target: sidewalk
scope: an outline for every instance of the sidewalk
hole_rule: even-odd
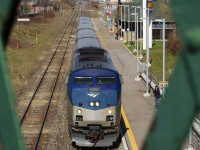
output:
[[[137,74],[136,71],[136,62],[133,58],[133,56],[123,44],[120,40],[115,40],[115,35],[108,32],[108,29],[100,19],[94,18],[96,19],[93,19],[96,26],[98,28],[101,35],[114,64],[117,69],[121,75],[122,75],[124,84],[122,86],[122,105],[126,114],[133,133],[139,150],[141,149],[146,135],[149,127],[150,127],[155,111],[154,102],[154,97],[152,93],[150,97],[144,98],[143,94],[146,89],[145,83],[143,80],[139,81],[135,81],[135,78]]]

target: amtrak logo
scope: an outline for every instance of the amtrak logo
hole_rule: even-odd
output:
[[[86,95],[90,96],[94,98],[100,94],[98,93],[89,93]]]

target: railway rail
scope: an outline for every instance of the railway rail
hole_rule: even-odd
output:
[[[197,40],[194,39],[199,36],[198,27],[199,26],[198,15],[194,17],[184,17],[193,14],[197,14],[198,10],[198,3],[191,4],[193,9],[189,9],[191,6],[189,1],[185,1],[181,2],[173,0],[170,3],[174,12],[174,17],[181,29],[180,34],[182,38],[182,43],[184,43],[180,56],[177,63],[177,67],[171,80],[172,84],[167,92],[165,105],[160,110],[161,113],[158,114],[155,119],[158,123],[154,125],[145,143],[145,149],[153,149],[153,147],[159,149],[164,149],[168,150],[170,145],[171,150],[179,149],[183,141],[188,128],[189,128],[194,117],[199,111],[199,104],[194,94],[194,90],[191,90],[191,78],[193,79],[193,88],[198,91],[199,78],[198,77],[199,70],[195,68],[198,60],[199,52],[199,46]],[[20,133],[17,125],[17,121],[15,116],[15,112],[12,105],[13,99],[10,88],[6,67],[6,62],[2,58],[0,64],[4,64],[0,67],[1,83],[1,98],[6,100],[1,102],[1,122],[3,122],[1,126],[1,135],[0,148],[11,149],[23,149],[23,143],[20,139]],[[19,2],[17,1],[8,1],[4,0],[0,12],[2,21],[1,26],[2,31],[1,40],[0,56],[4,57],[4,51],[8,36],[11,29],[12,20],[14,20],[15,12]],[[183,72],[190,73],[190,78],[185,78]],[[166,122],[171,123],[169,126],[162,126]],[[180,99],[181,101],[181,107],[170,107],[176,105],[180,105]],[[180,87],[180,82],[181,84],[184,78],[184,86]],[[190,33],[195,36],[187,35],[189,29]],[[182,94],[185,91],[187,91],[186,96]],[[185,105],[189,109],[182,109]],[[158,136],[161,136],[164,138],[157,139]],[[169,133],[168,136],[162,136],[162,135]],[[188,105],[188,100],[190,100],[190,105]],[[174,143],[174,137],[177,140]],[[173,115],[175,111],[177,115]],[[180,124],[183,126],[180,129]],[[176,129],[175,130],[171,132],[172,129]],[[174,122],[175,119],[178,122]],[[165,140],[167,139],[173,139],[171,140]],[[188,76],[186,73],[186,77]],[[191,97],[191,99],[187,97]],[[192,106],[196,105],[196,107]]]
[[[25,138],[25,141],[27,149],[37,149],[42,147],[43,143],[41,141],[48,133],[47,129],[45,128],[44,127],[52,100],[59,76],[63,62],[66,57],[65,55],[68,48],[69,44],[74,44],[70,42],[70,40],[73,36],[72,32],[75,26],[76,18],[82,16],[89,16],[90,18],[90,12],[88,11],[87,10],[85,6],[80,6],[75,9],[73,15],[67,20],[69,20],[64,31],[61,36],[61,38],[56,38],[55,40],[57,44],[57,45],[54,52],[49,61],[47,66],[44,71],[32,95],[24,112],[21,116],[20,124]],[[121,137],[117,148],[110,148],[108,149],[117,150],[127,150],[128,148],[126,139],[123,136],[122,138],[123,132],[121,129],[121,135],[120,134]],[[69,149],[77,149],[75,148],[69,147],[71,148]],[[65,49],[64,51],[60,49]]]
[[[40,80],[37,85],[35,90],[24,112],[20,121],[20,124],[26,140],[26,144],[28,149],[37,149],[37,148],[39,144],[45,122],[54,92],[59,76],[66,52],[69,44],[73,29],[74,29],[77,17],[79,12],[77,8],[73,13],[67,24],[66,28],[63,34],[62,35],[60,40],[43,74]],[[59,48],[60,47],[64,48],[64,51],[58,50]]]

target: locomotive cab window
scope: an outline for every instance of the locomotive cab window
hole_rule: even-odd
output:
[[[77,84],[92,84],[93,78],[91,77],[74,77],[74,83]]]
[[[99,84],[111,84],[115,83],[115,77],[96,77],[96,83]]]

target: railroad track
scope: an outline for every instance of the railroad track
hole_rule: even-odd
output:
[[[86,11],[87,8],[84,6],[81,7],[77,8],[68,20],[69,20],[66,26],[65,30],[61,36],[61,38],[56,38],[54,44],[56,47],[54,46],[55,51],[54,51],[52,56],[32,95],[29,102],[26,100],[25,104],[28,106],[23,110],[25,110],[21,117],[20,123],[22,131],[24,135],[27,150],[28,149],[57,149],[59,144],[55,147],[51,147],[50,141],[54,141],[59,139],[57,137],[61,134],[57,131],[55,132],[56,136],[52,140],[47,138],[53,138],[49,135],[55,134],[50,130],[49,129],[49,121],[51,125],[52,113],[57,109],[51,107],[50,114],[48,114],[50,106],[51,105],[55,107],[55,101],[52,101],[52,98],[62,94],[58,88],[56,93],[55,91],[58,80],[60,73],[63,62],[64,60],[71,56],[65,56],[66,52],[69,53],[67,50],[69,46],[73,46],[73,44],[69,38],[73,38],[73,28],[75,31],[75,26],[76,18],[82,16],[90,16],[90,12]],[[71,146],[69,140],[70,140],[68,136],[65,136],[61,143],[65,140],[65,149],[76,149]],[[123,145],[124,144],[120,143],[119,147],[114,150],[125,150]],[[61,84],[65,80],[65,76],[63,73]],[[46,118],[48,118],[48,120],[45,125]],[[54,119],[58,117],[59,116],[54,116]],[[67,122],[66,124],[65,128],[67,128]],[[56,125],[57,128],[60,125]],[[63,137],[59,137],[60,140]],[[60,107],[59,103],[57,106]],[[64,123],[62,123],[62,127],[63,125]],[[53,104],[50,103],[54,102]]]
[[[83,16],[87,17],[91,17],[91,15],[89,11],[89,6],[87,5],[81,5],[80,9],[78,10],[82,13],[80,13],[82,18]]]
[[[107,148],[105,147],[104,149],[103,147],[97,148],[95,146],[95,150],[103,150],[101,149],[106,150],[130,150],[130,146],[129,148],[127,141],[125,137],[122,129],[121,128],[120,134],[120,138],[118,142],[119,142],[117,146],[114,148],[111,147],[110,149],[109,147]],[[72,150],[94,150],[94,148],[86,148],[88,147],[84,148],[78,147],[80,148],[75,149],[75,148]]]
[[[44,133],[47,133],[48,131],[43,130],[43,129],[47,116],[51,103],[53,96],[58,80],[60,72],[65,56],[68,47],[70,43],[70,39],[76,23],[76,19],[78,15],[78,7],[73,13],[70,18],[67,24],[66,28],[59,41],[55,51],[54,52],[41,78],[37,85],[31,98],[21,118],[20,122],[21,128],[25,138],[25,142],[27,147],[27,149],[37,149],[40,142],[41,135]]]

